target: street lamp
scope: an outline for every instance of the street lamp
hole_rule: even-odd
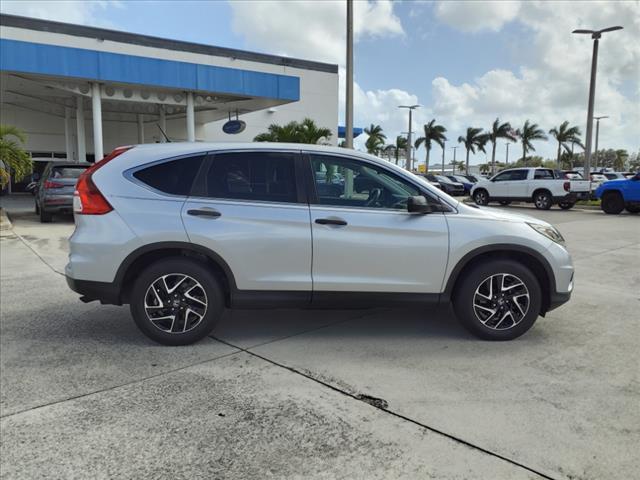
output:
[[[442,172],[443,176],[445,172],[445,148],[446,142],[447,141],[443,140],[442,151]]]
[[[456,151],[459,146],[453,146],[455,147],[450,147],[452,148],[454,153],[453,156],[453,166],[452,170],[453,170],[452,174],[455,174],[456,164]]]
[[[591,147],[593,124],[593,115],[596,80],[597,60],[599,41],[603,32],[604,33],[619,30],[624,28],[621,26],[613,26],[598,31],[582,29],[576,29],[571,33],[582,34],[590,34],[592,39],[594,40],[593,45],[591,72],[589,94],[587,120],[587,127],[585,151],[584,177],[588,179],[590,173]]]
[[[596,132],[595,145],[595,149],[594,168],[597,168],[598,164],[598,151],[599,129],[599,123],[601,119],[605,119],[610,118],[607,116],[600,116],[596,117],[592,117],[596,120]]]
[[[422,106],[417,104],[415,105],[402,105],[397,108],[405,108],[409,110],[409,124],[407,140],[406,167],[407,170],[411,171],[413,166],[412,157],[411,152],[412,154],[412,114],[413,110]]]
[[[346,56],[346,88],[345,123],[346,130],[345,135],[345,143],[346,148],[353,149],[353,0],[347,0],[347,20],[346,31],[347,35]]]
[[[505,142],[506,148],[506,157],[505,166],[508,166],[509,156],[509,150],[510,142]]]

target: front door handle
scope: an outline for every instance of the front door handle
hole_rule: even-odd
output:
[[[346,226],[347,222],[345,220],[339,219],[325,218],[315,219],[315,223],[322,225],[329,225]]]
[[[188,215],[204,217],[211,218],[217,218],[221,216],[221,213],[216,210],[212,209],[202,208],[204,209],[191,209],[187,211]]]

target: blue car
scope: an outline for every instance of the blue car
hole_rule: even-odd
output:
[[[611,180],[603,183],[595,190],[595,197],[601,200],[601,209],[608,214],[619,214],[625,209],[631,213],[640,213],[640,171],[632,177],[628,179],[623,179]]]
[[[448,176],[446,177],[455,182],[461,183],[463,185],[465,194],[468,195],[470,194],[470,191],[473,186],[473,182],[470,181],[467,177],[460,175],[446,175]]]

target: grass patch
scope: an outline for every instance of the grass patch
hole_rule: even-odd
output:
[[[599,207],[601,206],[601,202],[598,198],[597,200],[581,200],[576,202],[576,205],[581,206],[592,206]]]

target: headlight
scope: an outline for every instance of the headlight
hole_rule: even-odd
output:
[[[564,238],[556,228],[552,226],[543,225],[539,224],[531,223],[527,223],[529,226],[542,235],[557,243],[562,244],[565,242]]]

